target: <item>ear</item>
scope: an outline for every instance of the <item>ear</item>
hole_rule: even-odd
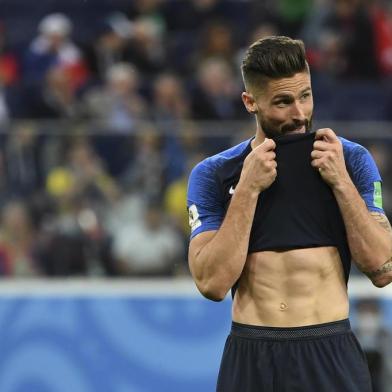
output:
[[[253,114],[257,113],[257,106],[254,98],[252,94],[247,92],[243,92],[241,96],[242,98],[242,100],[246,108],[249,113]]]

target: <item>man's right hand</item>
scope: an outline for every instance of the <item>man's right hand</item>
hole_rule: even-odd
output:
[[[275,181],[277,174],[277,164],[275,159],[276,155],[274,151],[276,146],[275,142],[271,139],[266,138],[263,143],[254,148],[250,154],[245,158],[240,180],[238,185],[243,186],[258,193],[258,194],[268,188]]]

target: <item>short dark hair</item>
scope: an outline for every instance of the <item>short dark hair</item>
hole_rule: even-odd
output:
[[[269,79],[276,79],[286,77],[290,77],[297,73],[309,71],[309,67],[306,60],[304,43],[300,40],[296,40],[283,36],[270,36],[258,40],[249,47],[244,57],[241,68],[242,73],[245,86],[247,90],[252,87],[260,88]]]

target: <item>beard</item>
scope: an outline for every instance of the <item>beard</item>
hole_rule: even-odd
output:
[[[305,127],[305,133],[311,132],[312,126],[312,115],[310,118],[302,121],[293,121],[292,123],[286,124],[282,126],[276,126],[271,122],[267,120],[263,119],[257,119],[260,127],[268,138],[272,138],[283,135],[288,134],[292,132],[298,128]]]

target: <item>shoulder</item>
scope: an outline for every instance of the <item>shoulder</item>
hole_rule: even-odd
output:
[[[250,146],[251,139],[248,139],[230,148],[219,153],[209,157],[205,159],[196,165],[193,169],[190,176],[190,180],[196,177],[203,176],[207,176],[209,177],[214,176],[223,169],[224,169],[226,165],[232,162],[236,162],[246,157],[246,153]]]
[[[370,153],[365,147],[358,143],[339,137],[342,143],[345,160],[348,167],[352,172],[361,171],[372,171],[370,172],[378,171],[376,165],[375,161]]]
[[[366,148],[359,144],[340,137],[342,142],[345,160],[348,171],[357,189],[364,200],[369,210],[380,213],[384,213],[382,209],[382,203],[381,184],[382,180],[376,164],[371,154]]]
[[[349,158],[357,157],[363,155],[369,154],[368,150],[363,146],[360,144],[356,142],[351,141],[342,137],[339,137],[340,140],[342,144],[344,153],[346,159]]]
[[[187,205],[189,209],[194,203],[198,209],[198,215],[203,213],[202,206],[209,214],[212,210],[214,213],[218,211],[220,215],[223,213],[223,185],[228,178],[232,178],[233,174],[241,170],[241,163],[245,158],[250,147],[250,140],[247,140],[229,149],[207,158],[196,165],[193,169],[189,177],[187,193]]]

